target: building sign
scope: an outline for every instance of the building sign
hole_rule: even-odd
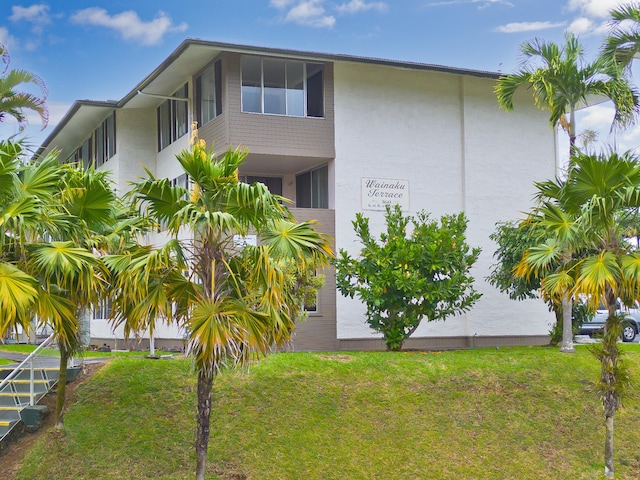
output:
[[[363,210],[385,210],[386,205],[400,205],[403,211],[409,211],[409,181],[405,180],[374,178],[361,178],[361,201]]]

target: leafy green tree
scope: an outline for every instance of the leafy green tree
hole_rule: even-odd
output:
[[[546,192],[552,194],[554,199],[561,199],[564,209],[560,212],[551,203],[537,213],[547,229],[547,239],[537,246],[528,249],[516,271],[518,275],[540,277],[542,290],[552,297],[585,295],[592,310],[601,302],[607,307],[609,314],[605,324],[602,348],[593,350],[601,364],[601,374],[597,387],[604,406],[606,432],[605,453],[605,476],[613,479],[613,442],[614,416],[620,405],[628,383],[628,377],[617,341],[620,333],[620,320],[616,315],[616,303],[618,298],[629,305],[640,296],[640,254],[624,240],[626,228],[624,220],[637,215],[637,210],[640,205],[640,163],[635,155],[628,152],[621,155],[612,153],[597,155],[577,154],[564,181],[548,182]],[[568,248],[582,252],[569,262],[561,260]],[[561,265],[556,269],[549,269],[549,265]]]
[[[213,381],[225,365],[242,365],[282,345],[289,340],[302,306],[299,298],[287,274],[295,264],[295,271],[306,272],[326,265],[331,254],[328,239],[315,230],[313,222],[296,222],[284,204],[285,199],[273,194],[261,183],[250,185],[239,181],[237,172],[246,156],[243,151],[228,151],[219,157],[208,149],[195,135],[191,149],[182,151],[175,157],[193,182],[192,190],[170,185],[167,179],[156,178],[151,175],[133,186],[132,198],[142,214],[150,216],[159,225],[166,225],[170,240],[161,247],[137,247],[105,259],[114,278],[114,301],[115,323],[124,323],[127,332],[149,328],[154,321],[175,322],[188,331],[189,351],[194,360],[198,378],[197,384],[196,479],[204,480],[209,437]],[[259,240],[258,246],[240,246],[235,239],[254,233]]]
[[[341,248],[336,262],[337,287],[342,294],[352,298],[357,295],[367,306],[367,322],[374,331],[381,333],[389,350],[401,350],[404,342],[418,327],[425,317],[428,321],[444,320],[448,317],[469,310],[480,296],[473,288],[473,279],[468,272],[479,256],[480,248],[471,248],[467,245],[465,236],[467,221],[464,214],[442,216],[439,222],[431,219],[423,210],[414,216],[404,216],[399,205],[385,209],[386,232],[381,234],[378,241],[370,232],[369,219],[358,213],[353,224],[355,230],[363,246],[357,259]]]
[[[46,86],[43,80],[37,75],[27,71],[19,69],[9,69],[10,58],[7,50],[4,46],[0,44],[0,60],[4,65],[4,69],[0,75],[0,122],[4,121],[7,116],[13,117],[17,120],[21,130],[27,125],[27,118],[25,110],[31,110],[37,113],[41,117],[44,129],[48,123],[48,110],[46,106],[47,90]],[[31,84],[37,87],[41,95],[20,91],[19,87],[26,85]]]

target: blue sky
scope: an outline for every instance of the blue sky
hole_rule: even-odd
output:
[[[56,0],[24,3],[2,0],[0,7],[0,40],[10,51],[12,68],[25,69],[41,75],[49,88],[50,127],[43,132],[37,117],[32,119],[26,132],[31,142],[40,143],[76,99],[119,100],[156,67],[187,37],[257,46],[275,47],[393,59],[491,71],[511,72],[518,67],[518,46],[524,41],[537,37],[559,42],[567,29],[579,34],[588,55],[594,55],[606,31],[607,11],[622,2],[615,0],[222,0],[215,1],[171,0],[104,1]],[[604,141],[612,113],[607,105],[593,108],[582,114],[577,127],[599,130]],[[615,138],[621,147],[628,148],[640,142],[640,129],[631,129]],[[3,137],[15,130],[15,125],[5,124],[0,130]]]

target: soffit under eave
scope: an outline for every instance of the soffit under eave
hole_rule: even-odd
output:
[[[122,108],[156,108],[164,99],[148,95],[138,94],[139,90],[145,93],[167,96],[171,95],[194,75],[205,67],[221,53],[219,49],[203,45],[189,45],[186,49],[173,59],[166,65],[162,65],[135,87],[120,103]]]
[[[44,155],[54,150],[60,150],[59,159],[64,161],[85,141],[100,124],[114,109],[114,105],[79,105],[75,112],[68,112],[69,117],[66,121],[63,128],[53,137],[48,139],[47,146],[40,154]]]

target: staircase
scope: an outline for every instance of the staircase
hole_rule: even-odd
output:
[[[57,382],[59,370],[59,359],[55,357],[45,357],[40,355],[41,350],[52,342],[51,336],[18,365],[0,366],[0,443],[21,420],[21,412],[27,407],[33,407]]]

